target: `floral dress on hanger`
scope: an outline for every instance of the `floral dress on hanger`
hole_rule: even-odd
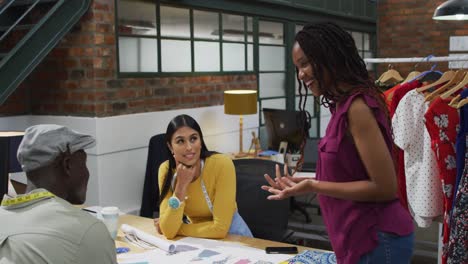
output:
[[[439,172],[439,177],[441,181],[443,194],[444,206],[443,239],[443,246],[442,263],[447,263],[447,245],[449,240],[450,226],[450,213],[452,206],[454,193],[454,189],[456,177],[456,163],[455,144],[459,122],[459,116],[456,109],[448,105],[451,99],[442,99],[438,97],[431,104],[424,116],[425,125],[431,138],[431,147],[435,154]]]

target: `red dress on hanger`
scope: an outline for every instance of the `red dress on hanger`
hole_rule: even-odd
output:
[[[459,124],[458,110],[448,105],[451,99],[442,99],[439,97],[433,101],[425,114],[425,125],[431,138],[431,147],[435,154],[439,171],[439,177],[442,184],[444,203],[443,241],[443,247],[442,263],[447,263],[447,245],[449,240],[450,230],[450,212],[452,207],[456,177],[456,163],[455,144],[457,133],[457,128]]]
[[[408,205],[406,189],[406,180],[404,164],[404,152],[396,146],[394,148],[394,159],[396,160],[397,170],[398,196],[403,207],[408,210]],[[392,96],[390,102],[386,99],[390,104],[389,110],[390,118],[392,118],[401,99],[410,91],[414,89],[422,86],[422,83],[417,80],[411,82],[400,84],[395,87],[397,87],[395,91],[393,91]]]
[[[389,110],[390,111],[391,106],[393,98],[394,92],[398,89],[400,88],[401,84],[398,84],[393,87],[383,92],[384,96],[385,96],[385,100],[387,107]]]

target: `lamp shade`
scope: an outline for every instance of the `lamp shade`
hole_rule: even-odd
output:
[[[468,0],[450,0],[445,2],[438,7],[436,9],[433,16],[433,19],[438,20],[468,20]]]
[[[246,115],[253,114],[257,113],[257,92],[252,90],[229,90],[224,92],[224,110],[225,114],[236,115]]]

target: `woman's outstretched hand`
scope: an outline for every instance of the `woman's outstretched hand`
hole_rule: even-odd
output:
[[[280,200],[285,199],[292,196],[304,194],[314,191],[314,186],[316,182],[315,178],[309,177],[294,177],[290,176],[288,170],[287,165],[284,166],[284,175],[282,175],[280,169],[279,165],[276,165],[276,176],[273,180],[268,174],[263,175],[269,184],[270,185],[264,185],[260,188],[273,194],[267,197],[268,200]]]

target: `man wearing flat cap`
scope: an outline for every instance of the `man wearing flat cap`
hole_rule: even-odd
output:
[[[18,160],[26,174],[28,181],[26,194],[13,197],[5,195],[0,208],[0,263],[34,264],[47,263],[116,263],[115,245],[106,227],[101,221],[70,204],[83,204],[86,198],[86,193],[89,174],[86,164],[87,153],[83,150],[95,146],[95,139],[88,135],[81,134],[66,127],[55,125],[38,125],[27,128],[18,150]]]

